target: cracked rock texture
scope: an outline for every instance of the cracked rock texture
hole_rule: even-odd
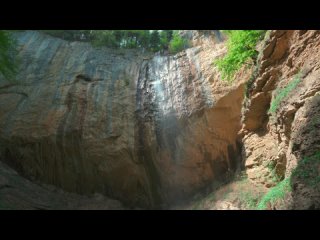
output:
[[[260,57],[254,82],[248,90],[249,96],[244,106],[243,113],[243,126],[240,133],[243,137],[243,159],[245,159],[246,170],[249,178],[257,184],[261,184],[267,187],[272,187],[283,178],[292,176],[291,181],[292,191],[286,196],[285,200],[270,207],[276,209],[320,209],[319,184],[310,185],[307,179],[306,167],[302,163],[302,159],[315,155],[319,150],[320,133],[318,128],[320,108],[319,95],[320,87],[319,83],[320,69],[319,59],[320,55],[320,31],[292,31],[277,30],[271,31],[269,36],[266,40]],[[271,103],[280,90],[286,86],[298,75],[300,82],[280,103],[275,113],[268,112]],[[311,163],[315,173],[312,177],[316,179],[320,172],[319,159]],[[298,170],[306,173],[298,175],[292,174]]]

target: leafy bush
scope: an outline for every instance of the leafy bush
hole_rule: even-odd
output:
[[[170,41],[172,40],[173,34],[173,30],[164,30],[166,31],[161,31],[160,36],[160,49],[168,49]]]
[[[12,80],[14,76],[16,73],[15,59],[16,51],[15,47],[16,45],[15,41],[13,40],[8,31],[0,30],[0,73],[8,80]]]
[[[276,200],[283,199],[288,192],[291,191],[290,180],[290,178],[286,178],[277,185],[269,190],[262,198],[259,203],[257,207],[258,210],[263,210],[267,208],[267,204],[269,203],[273,204]]]
[[[189,46],[188,41],[180,36],[178,33],[179,32],[174,32],[172,40],[170,41],[169,48],[170,53],[177,53],[183,50]]]
[[[92,34],[92,44],[97,47],[101,46],[112,47],[118,47],[116,36],[116,35],[111,32],[113,31],[103,31],[93,30],[91,34]]]
[[[228,36],[227,47],[227,54],[222,58],[215,61],[214,63],[218,68],[221,72],[222,78],[226,80],[231,81],[237,71],[245,64],[249,64],[249,60],[254,61],[258,55],[258,51],[255,49],[257,44],[260,39],[261,41],[266,31],[264,30],[228,30],[223,32]]]
[[[275,113],[283,99],[288,96],[288,95],[292,90],[296,88],[296,86],[300,83],[301,79],[301,73],[298,73],[294,78],[292,81],[290,81],[286,87],[282,89],[277,91],[274,98],[271,103],[269,111],[269,113]]]

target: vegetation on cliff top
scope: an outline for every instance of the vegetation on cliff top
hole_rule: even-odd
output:
[[[224,30],[223,32],[228,36],[227,45],[227,54],[223,57],[213,62],[218,68],[221,71],[222,79],[232,81],[235,74],[244,64],[251,66],[254,64],[258,55],[258,51],[256,50],[256,46],[259,41],[263,39],[263,37],[266,32],[265,30]]]
[[[187,40],[181,37],[178,30],[41,30],[50,35],[61,38],[71,41],[84,41],[91,42],[95,47],[103,46],[113,48],[138,48],[145,49],[150,51],[157,52],[161,50],[167,50],[171,53],[176,53],[188,47],[188,43]]]
[[[15,57],[16,53],[15,55],[16,47],[15,49],[16,44],[15,42],[10,35],[10,31],[0,30],[0,72],[5,78],[5,79],[9,81],[13,79],[16,73]]]

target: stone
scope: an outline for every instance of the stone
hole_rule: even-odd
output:
[[[0,194],[1,198],[0,205],[0,210],[76,210],[119,210],[126,209],[119,201],[105,197],[105,196],[97,198],[97,196],[85,196],[73,193],[66,192],[52,185],[41,184],[34,183],[22,177],[14,170],[2,162],[0,162]]]
[[[266,110],[268,107],[270,103],[270,98],[271,98],[269,94],[264,92],[260,92],[256,94],[250,99],[250,104],[249,104],[247,109],[244,114],[243,124],[243,128],[247,130],[252,131],[257,130],[262,127],[265,122],[265,120],[267,117]]]
[[[271,187],[277,184],[270,181],[271,173],[264,180],[261,173],[265,171],[269,173],[268,162],[274,161],[274,173],[281,179],[290,176],[290,183],[293,187],[292,192],[283,199],[273,204],[269,209],[319,209],[320,189],[317,185],[310,187],[307,180],[301,177],[292,177],[293,170],[302,168],[300,161],[305,157],[316,153],[319,149],[319,134],[317,120],[320,109],[319,93],[320,89],[318,82],[319,76],[319,63],[320,51],[318,46],[320,41],[320,31],[271,31],[270,40],[266,45],[261,58],[261,67],[257,77],[255,85],[260,86],[256,93],[248,98],[249,103],[244,110],[243,124],[242,128],[247,130],[242,140],[243,144],[243,159],[247,152],[251,153],[246,159],[248,177],[257,184],[262,184],[267,187]],[[301,82],[282,101],[277,112],[268,118],[267,113],[271,98],[264,98],[268,94],[274,92],[276,88],[284,88],[299,71]],[[279,77],[266,79],[267,73],[271,69],[276,69]],[[317,169],[319,165],[310,163],[310,168]],[[261,164],[256,164],[257,155],[262,159]],[[268,123],[259,125],[259,119]]]
[[[173,56],[153,55],[133,50],[120,51],[106,48],[93,48],[89,43],[69,42],[34,31],[26,31],[16,33],[21,61],[17,77],[21,84],[5,87],[5,81],[0,81],[0,159],[15,169],[26,178],[59,187],[66,191],[89,195],[97,192],[120,201],[129,206],[152,208],[162,208],[168,204],[188,198],[214,181],[223,179],[240,164],[240,147],[237,134],[241,127],[240,121],[244,87],[242,80],[231,86],[227,83],[220,80],[218,70],[211,65],[215,57],[225,51],[224,43],[216,43],[212,36],[198,38],[196,46]]]

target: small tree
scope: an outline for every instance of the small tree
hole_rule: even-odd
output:
[[[172,39],[173,35],[173,30],[162,30],[160,34],[160,45],[161,49],[167,49],[169,48],[169,44]]]
[[[150,37],[150,49],[155,52],[159,51],[160,49],[160,36],[158,30],[153,30]]]
[[[180,36],[178,32],[179,31],[174,31],[172,40],[171,40],[169,45],[169,49],[171,53],[175,53],[179,52],[183,50],[189,46],[188,41]]]
[[[160,48],[163,49],[167,49],[168,47],[169,42],[168,39],[167,32],[165,31],[161,31],[160,36]]]
[[[173,36],[173,30],[164,30],[166,33],[168,41],[169,42],[172,40]]]
[[[93,30],[92,33],[93,42],[92,40],[93,45],[98,46],[115,47],[119,46],[118,45],[115,34],[114,34],[112,30]]]

